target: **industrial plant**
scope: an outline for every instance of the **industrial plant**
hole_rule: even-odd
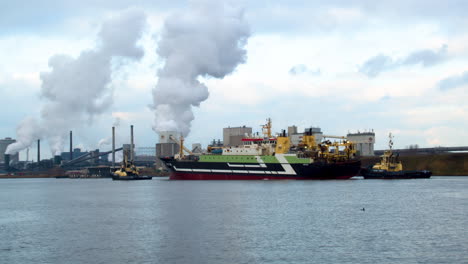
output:
[[[69,150],[61,153],[49,159],[41,159],[41,141],[37,139],[37,159],[29,158],[29,148],[26,149],[27,153],[25,162],[19,159],[19,153],[13,154],[4,154],[8,146],[17,140],[8,137],[0,141],[1,160],[0,161],[0,177],[5,178],[34,178],[39,177],[74,178],[104,178],[112,176],[112,172],[121,166],[120,162],[116,162],[116,153],[123,152],[122,156],[128,155],[134,165],[141,169],[145,174],[157,176],[161,174],[155,170],[156,153],[156,149],[151,147],[136,147],[133,143],[133,126],[131,126],[131,143],[124,144],[120,147],[115,147],[115,127],[112,128],[112,150],[108,151],[100,151],[99,149],[84,151],[82,149],[73,147],[73,134],[70,130],[69,139]]]
[[[123,166],[121,161],[125,160],[145,175],[156,176],[168,176],[168,170],[161,158],[173,157],[181,153],[196,156],[208,154],[216,154],[224,148],[237,148],[245,144],[245,138],[262,137],[250,127],[245,126],[227,127],[222,129],[222,139],[214,139],[204,147],[199,143],[193,143],[190,149],[185,147],[183,137],[177,131],[164,131],[159,133],[158,143],[153,147],[135,146],[133,138],[133,126],[130,127],[130,143],[126,143],[119,146],[115,146],[115,127],[112,128],[112,149],[104,151],[99,149],[85,150],[73,146],[73,131],[69,132],[69,149],[49,159],[41,159],[41,141],[37,139],[35,153],[26,148],[26,160],[20,160],[19,153],[11,154],[4,154],[10,144],[16,143],[15,139],[8,137],[0,140],[0,178],[17,177],[15,178],[42,177],[73,178],[100,178],[111,177],[114,172]],[[290,126],[280,134],[271,135],[271,123],[269,127],[262,127],[270,131],[268,137],[275,141],[277,137],[288,137],[292,149],[303,144],[305,137],[312,137],[316,144],[337,142],[341,141],[351,142],[356,156],[361,157],[364,162],[373,160],[376,155],[382,155],[383,150],[374,150],[375,140],[375,134],[373,130],[361,132],[349,133],[345,136],[323,134],[321,127],[307,127],[302,131],[298,131],[298,127],[294,125]],[[408,153],[412,154],[419,153],[425,154],[429,153],[455,151],[463,150],[467,147],[459,148],[429,148],[402,150],[394,150],[403,154]],[[115,160],[118,153],[119,161]]]
[[[112,150],[103,151],[99,149],[85,150],[73,146],[73,131],[69,132],[69,149],[49,159],[41,159],[41,141],[37,139],[37,155],[35,162],[28,147],[25,161],[19,160],[19,153],[13,154],[3,154],[9,145],[16,142],[14,138],[6,137],[0,141],[0,174],[4,177],[39,177],[78,178],[101,177],[111,177],[112,172],[121,165],[116,162],[116,153],[122,152],[121,156],[126,154],[134,165],[141,169],[144,173],[156,176],[165,175],[166,168],[159,158],[174,156],[181,151],[181,142],[182,138],[177,131],[168,131],[160,132],[158,143],[153,147],[136,147],[133,143],[133,126],[131,126],[131,142],[115,147],[115,127],[112,128]],[[244,126],[223,128],[223,139],[214,140],[207,144],[207,148],[215,148],[239,146],[243,144],[242,139],[254,135],[252,127],[248,127]],[[359,133],[347,134],[348,140],[355,142],[359,154],[363,156],[374,156],[375,133],[371,132]],[[297,126],[289,126],[286,134],[290,137],[292,145],[299,145],[305,133],[310,132],[318,143],[327,138],[342,139],[346,137],[324,135],[319,127],[304,128],[304,132],[298,132]],[[182,146],[189,154],[199,154],[207,152],[200,143],[194,143],[190,150]]]

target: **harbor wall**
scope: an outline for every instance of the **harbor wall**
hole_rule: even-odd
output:
[[[400,156],[403,166],[404,170],[429,170],[433,172],[433,176],[468,176],[468,153],[441,153],[439,154],[431,154],[425,155],[421,154],[417,154]],[[362,167],[366,167],[370,165],[380,161],[380,156],[374,157],[362,157]]]

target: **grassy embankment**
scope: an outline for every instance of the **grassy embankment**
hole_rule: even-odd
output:
[[[440,154],[433,154],[427,155],[419,154],[400,156],[403,166],[404,170],[428,170],[432,171],[434,176],[468,176],[468,153],[444,153]],[[362,166],[366,167],[379,161],[380,157],[362,157]]]

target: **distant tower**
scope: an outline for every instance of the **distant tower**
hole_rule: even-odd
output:
[[[233,127],[223,128],[223,140],[224,146],[237,146],[242,144],[242,137],[243,139],[246,135],[251,135],[252,133],[252,128],[250,127],[243,126],[241,127]]]
[[[290,136],[296,134],[297,134],[297,126],[293,125],[294,126],[289,126],[288,129],[288,136]]]
[[[319,143],[322,141],[323,135],[323,134],[320,127],[312,127],[304,129],[304,133],[298,133],[297,131],[297,127],[295,126],[292,126],[288,127],[288,136],[290,137],[292,145],[298,145],[302,140],[303,134],[304,136],[305,131],[311,131],[313,136],[314,136],[317,143]]]
[[[348,133],[347,135],[347,139],[352,142],[356,144],[356,149],[361,156],[374,156],[375,132],[358,132],[356,133]]]
[[[159,132],[159,143],[156,144],[156,168],[165,168],[164,164],[157,158],[160,157],[164,157],[168,156],[169,157],[173,156],[179,152],[180,148],[178,143],[176,142],[178,141],[180,137],[180,133],[179,133],[175,131],[161,131],[163,132]]]

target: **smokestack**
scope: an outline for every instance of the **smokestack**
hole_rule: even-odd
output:
[[[40,139],[38,139],[37,142],[37,161],[39,165],[40,159]]]
[[[70,131],[70,162],[73,158],[73,149],[72,144],[73,146],[72,141],[72,131]]]
[[[4,158],[5,168],[6,171],[9,171],[10,167],[9,165],[10,161],[10,154],[4,154]]]
[[[134,160],[134,138],[133,129],[133,125],[131,125],[131,139],[130,154],[130,159],[132,163]]]
[[[112,168],[114,168],[115,164],[115,127],[112,127]]]

